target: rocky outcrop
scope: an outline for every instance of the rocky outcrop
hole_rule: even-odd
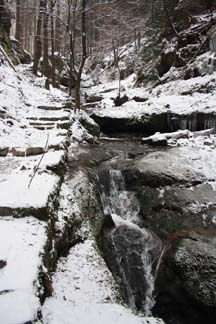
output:
[[[216,117],[215,113],[210,113],[196,112],[187,114],[177,114],[169,112],[165,113],[165,112],[158,114],[154,113],[150,115],[148,114],[143,114],[136,118],[128,116],[122,117],[115,117],[103,114],[98,111],[91,114],[91,116],[95,121],[96,123],[100,125],[102,131],[106,133],[119,132],[137,132],[141,133],[145,135],[152,135],[158,132],[164,133],[169,132],[173,132],[181,129],[181,130],[200,131],[200,130],[214,128],[216,131]]]
[[[142,157],[136,155],[128,159],[114,159],[101,165],[98,172],[102,190],[108,199],[106,202],[102,194],[103,207],[104,207],[109,199],[116,199],[110,208],[118,211],[120,217],[130,217],[138,226],[122,220],[118,223],[115,219],[105,217],[104,227],[102,232],[101,247],[106,261],[119,283],[127,302],[139,309],[143,309],[143,304],[146,297],[145,272],[147,265],[146,263],[141,276],[142,268],[140,262],[140,249],[144,251],[151,239],[147,239],[142,247],[140,236],[147,229],[162,239],[164,243],[164,248],[162,252],[162,261],[156,276],[156,283],[155,287],[156,303],[153,309],[153,314],[162,318],[168,323],[193,324],[201,324],[206,320],[211,324],[215,323],[215,252],[215,221],[216,203],[214,182],[216,173],[209,169],[214,160],[214,150],[206,148],[205,153],[194,147],[176,147],[162,150],[156,152],[144,153]],[[139,291],[137,281],[141,283],[143,295]],[[120,172],[123,176],[123,181],[117,177]],[[127,199],[133,199],[130,204]],[[208,172],[205,164],[208,163]],[[157,246],[158,252],[162,250]],[[153,275],[155,269],[153,264]],[[129,295],[134,297],[129,299]],[[121,200],[122,204],[117,201]]]

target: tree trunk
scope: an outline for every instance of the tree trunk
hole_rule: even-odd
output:
[[[61,37],[62,39],[61,30],[61,9],[60,0],[57,0],[57,11],[56,15],[55,30],[55,49],[59,54],[61,51]]]
[[[83,70],[87,56],[86,33],[86,0],[82,0],[81,11],[82,9],[81,16],[81,30],[82,48],[82,56],[81,61],[77,75],[76,84],[76,89],[75,108],[75,113],[78,109],[79,112],[81,106],[80,97],[80,93],[81,79]]]
[[[15,37],[18,41],[22,42],[22,22],[21,5],[21,0],[17,0],[16,3],[16,28]]]
[[[33,72],[36,76],[37,75],[39,62],[42,54],[42,42],[41,37],[42,27],[43,15],[46,5],[46,0],[40,0],[39,11],[38,19],[37,23],[37,27],[35,39],[35,46],[34,59]]]
[[[47,77],[51,76],[49,75],[49,66],[49,52],[48,37],[49,39],[48,31],[49,15],[48,10],[48,6],[47,0],[45,0],[45,7],[43,15],[43,74]]]
[[[54,9],[55,3],[51,0],[51,49],[52,65],[52,86],[55,87],[56,85],[55,67],[55,39],[54,22],[54,16],[53,18],[54,13]]]
[[[76,83],[75,92],[75,110],[74,108],[75,113],[80,110],[81,103],[80,94],[81,79],[81,75],[77,75]]]

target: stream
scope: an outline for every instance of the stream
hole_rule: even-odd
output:
[[[200,291],[197,281],[205,283],[201,273],[197,273],[203,266],[190,253],[210,253],[208,261],[212,258],[214,231],[214,226],[211,222],[203,227],[203,217],[199,210],[199,203],[206,208],[205,222],[212,214],[212,209],[208,203],[215,195],[213,189],[207,184],[201,182],[198,174],[195,174],[185,162],[176,163],[185,157],[180,148],[158,148],[142,145],[139,137],[117,137],[111,138],[102,136],[98,142],[93,144],[84,143],[69,148],[67,172],[65,179],[65,184],[70,192],[76,193],[70,200],[84,206],[79,215],[82,219],[82,241],[71,248],[68,256],[60,260],[58,267],[53,279],[54,285],[54,297],[46,301],[43,314],[46,319],[45,324],[57,324],[61,322],[59,314],[66,313],[70,324],[70,318],[75,316],[77,321],[83,323],[130,323],[142,324],[148,318],[149,323],[163,324],[159,317],[167,324],[203,324],[205,319],[210,324],[215,324],[215,316],[214,307],[194,303]],[[146,317],[131,318],[131,313],[124,317],[125,311],[122,304],[127,306],[132,312]],[[205,263],[204,274],[211,273],[212,262]],[[210,303],[206,287],[201,301]],[[202,234],[196,234],[195,230],[202,228]],[[113,311],[119,315],[113,321]],[[196,213],[194,200],[198,203]],[[178,250],[180,243],[184,249]],[[190,280],[194,272],[195,277]]]
[[[103,217],[103,230],[98,241],[102,254],[118,285],[123,299],[132,310],[141,312],[143,315],[148,317],[152,316],[152,309],[155,304],[155,282],[164,250],[163,242],[154,232],[146,228],[144,223],[140,215],[140,204],[135,191],[127,189],[123,174],[117,166],[119,161],[124,162],[130,161],[137,157],[143,156],[152,151],[152,148],[142,146],[140,137],[135,137],[129,138],[124,136],[120,138],[117,137],[113,138],[101,137],[99,145],[91,145],[90,151],[88,145],[82,144],[77,153],[76,158],[73,158],[70,167],[74,169],[78,166],[84,168],[88,171],[98,193],[99,204],[101,206]]]

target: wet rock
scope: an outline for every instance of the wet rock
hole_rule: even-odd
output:
[[[149,154],[143,158],[137,159],[132,167],[130,165],[122,166],[123,171],[126,182],[129,187],[146,185],[144,186],[157,187],[171,185],[176,183],[183,184],[189,183],[194,184],[198,184],[203,181],[203,177],[199,174],[193,170],[192,166],[189,165],[186,157],[180,155],[178,149],[174,148],[167,151],[162,151],[154,152]]]
[[[216,318],[216,238],[208,238],[195,235],[194,236],[186,239],[181,240],[173,259],[175,270],[178,274],[179,277],[182,282],[182,286],[190,297],[201,305],[205,307],[214,307],[215,311],[215,320]]]
[[[214,324],[216,320],[216,299],[215,290],[216,256],[215,249],[216,245],[214,232],[208,231],[198,234],[194,232],[189,233],[183,232],[172,236],[170,243],[170,249],[165,258],[157,281],[157,292],[158,290],[157,303],[155,309],[156,314],[162,316],[167,323],[180,323],[189,324],[193,323],[200,324],[206,322],[210,324]]]
[[[153,303],[150,292],[154,273],[159,255],[162,248],[160,240],[156,236],[154,237],[147,231],[127,221],[123,221],[120,217],[117,216],[117,223],[115,217],[111,223],[110,219],[106,220],[101,242],[102,248],[106,262],[113,273],[122,290],[125,301],[134,309],[142,310],[148,315]],[[151,300],[147,300],[149,296]]]
[[[210,184],[202,184],[190,187],[179,186],[178,184],[161,188],[152,188],[145,186],[138,188],[137,197],[140,203],[140,214],[145,224],[160,235],[164,236],[181,231],[195,229],[193,230],[206,229],[215,230],[214,217],[216,210],[216,199],[215,192]]]

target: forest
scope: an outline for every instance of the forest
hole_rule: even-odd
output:
[[[0,0],[0,324],[150,324],[216,324],[216,319],[216,64],[216,0]]]

